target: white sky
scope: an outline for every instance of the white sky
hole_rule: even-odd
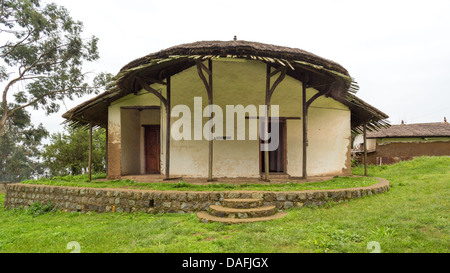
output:
[[[96,35],[99,39],[100,60],[85,67],[94,73],[103,71],[115,74],[130,61],[148,54],[179,44],[205,40],[231,40],[235,34],[238,39],[299,48],[339,63],[346,68],[359,84],[360,88],[357,96],[389,115],[392,124],[398,124],[403,120],[407,123],[432,122],[442,122],[445,115],[450,121],[450,5],[450,1],[399,1],[344,1],[334,0],[296,1],[274,0],[269,1],[229,0],[225,1],[207,0],[160,0],[156,1],[132,0],[55,0],[54,2],[67,8],[73,18],[84,23],[84,36]],[[35,123],[42,122],[50,132],[63,131],[61,114],[92,96],[87,96],[75,101],[66,101],[59,113],[46,116],[40,111],[32,111],[32,117]]]

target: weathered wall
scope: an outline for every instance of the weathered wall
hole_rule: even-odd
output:
[[[320,97],[311,105],[308,122],[309,132],[308,161],[308,175],[336,175],[348,173],[350,169],[350,110],[344,105],[330,98]],[[262,62],[239,59],[220,59],[213,61],[213,76],[214,104],[219,105],[224,112],[223,135],[226,136],[226,105],[255,105],[259,111],[258,105],[264,105],[265,89],[266,65]],[[279,113],[280,117],[298,118],[287,120],[287,173],[292,176],[302,176],[302,123],[300,119],[302,114],[301,82],[287,76],[276,89],[271,101],[271,105],[279,105]],[[259,140],[249,140],[249,120],[246,120],[246,140],[214,140],[214,148],[213,177],[260,177],[260,171]],[[201,117],[201,124],[194,124],[194,112],[191,116],[191,139],[194,139],[194,131],[199,129],[202,133],[202,140],[187,140],[175,141],[171,137],[171,174],[189,177],[206,177],[208,173],[208,141],[203,138],[203,126],[208,121],[208,117]],[[194,106],[194,97],[202,97],[202,110],[207,106],[208,102],[205,88],[198,75],[196,67],[192,67],[171,77],[172,108],[177,105],[187,105],[193,112]],[[160,105],[159,100],[154,95],[141,92],[139,96],[129,95],[113,103],[109,110],[117,115],[120,106],[154,105]],[[161,172],[165,171],[165,126],[161,126]],[[165,124],[164,108],[161,107],[160,124]],[[307,98],[312,97],[317,91],[311,88],[307,90]],[[160,89],[165,96],[165,86],[154,85],[154,89]],[[111,114],[110,123],[110,130],[116,122]],[[234,129],[236,138],[237,123],[235,119]],[[111,131],[109,136],[116,135],[116,131]],[[171,123],[179,119],[172,116]],[[140,166],[142,171],[142,153]],[[122,160],[125,155],[121,154]]]
[[[420,142],[416,143],[412,142],[392,142],[388,144],[381,145],[377,145],[376,152],[368,154],[368,164],[390,164],[409,159],[419,156],[450,156],[450,141],[436,141],[432,142]]]
[[[121,146],[122,156],[121,161],[122,171],[122,175],[133,174],[140,174],[140,153],[141,149],[140,144],[141,138],[140,113],[138,110],[126,109],[121,109],[121,129],[123,133],[121,135]]]
[[[126,96],[111,103],[108,110],[108,178],[118,178],[122,175],[127,174],[137,174],[141,173],[142,167],[141,161],[143,150],[137,151],[135,147],[139,148],[142,147],[142,138],[138,136],[143,134],[139,128],[142,123],[141,116],[145,115],[146,111],[128,110],[121,109],[121,107],[128,106],[160,106],[160,101],[153,95],[146,94],[145,92],[141,92],[137,96],[132,94]],[[134,148],[132,148],[135,154],[127,153],[122,148],[122,143],[123,137],[125,137],[124,146],[131,144]],[[142,119],[144,123],[148,121],[154,122],[155,117],[146,117]],[[126,136],[131,128],[132,141],[138,141],[134,143]],[[159,85],[151,85],[156,89],[160,89]],[[126,115],[122,119],[122,112]],[[159,120],[159,112],[157,118]],[[121,135],[125,132],[125,136]],[[123,166],[124,162],[127,165]],[[132,156],[133,159],[129,160]],[[134,113],[133,115],[129,113]]]
[[[49,201],[61,210],[71,212],[86,212],[90,211],[101,212],[139,212],[152,213],[156,212],[187,213],[198,211],[206,211],[212,204],[221,205],[224,198],[263,198],[265,206],[273,205],[282,210],[294,207],[301,207],[310,205],[315,206],[323,205],[328,202],[340,202],[350,199],[381,193],[389,190],[389,181],[381,179],[379,183],[368,187],[336,190],[300,191],[277,192],[259,191],[224,191],[217,192],[205,191],[197,192],[175,191],[159,191],[91,188],[84,188],[38,185],[22,184],[8,185],[4,204],[8,208],[27,208],[35,202],[47,203]]]
[[[308,117],[308,159],[307,166],[308,174],[313,176],[326,175],[350,174],[350,153],[351,145],[350,111],[343,105],[331,99],[323,98],[310,106]]]
[[[364,141],[363,136],[364,135],[360,134],[356,136],[353,143],[353,149],[358,150],[363,150],[363,145]],[[377,141],[376,139],[366,139],[367,147],[367,149],[368,151],[376,149]]]

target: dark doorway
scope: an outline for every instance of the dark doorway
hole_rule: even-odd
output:
[[[278,120],[279,128],[279,144],[277,149],[273,151],[269,151],[269,172],[274,173],[286,173],[286,124],[285,120]],[[266,172],[265,171],[265,152],[260,150],[260,168],[262,173]],[[269,132],[271,132],[271,122],[269,122]],[[261,140],[261,144],[265,142]]]
[[[143,125],[144,129],[144,136],[145,142],[144,140],[145,158],[145,172],[149,174],[160,174],[160,125]]]

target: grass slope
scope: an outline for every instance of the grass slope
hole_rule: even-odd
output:
[[[342,204],[332,204],[319,208],[289,209],[289,215],[284,218],[268,222],[238,225],[204,224],[197,221],[195,214],[163,214],[159,215],[108,213],[100,214],[90,213],[86,214],[74,213],[51,212],[36,216],[24,210],[6,210],[0,207],[0,252],[70,252],[66,247],[70,241],[80,242],[81,252],[371,252],[367,248],[367,244],[372,241],[378,242],[382,252],[450,252],[449,227],[450,157],[424,157],[390,166],[369,167],[369,175],[386,178],[392,182],[390,191],[383,194],[356,199]],[[355,168],[353,173],[361,175],[363,168]],[[0,194],[0,202],[3,202],[4,194]]]

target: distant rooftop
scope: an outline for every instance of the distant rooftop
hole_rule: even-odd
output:
[[[367,134],[367,138],[377,138],[414,137],[450,137],[450,124],[446,122],[439,122],[437,123],[422,123],[410,124],[392,125],[388,128],[383,128],[378,131],[368,132]]]

